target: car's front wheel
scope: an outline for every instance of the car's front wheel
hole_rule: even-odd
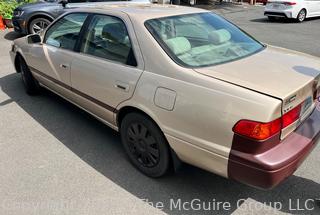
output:
[[[18,64],[21,75],[27,94],[32,95],[39,93],[40,87],[39,82],[35,79],[30,71],[30,70],[25,61],[22,57],[19,57],[18,62]]]
[[[296,20],[299,22],[303,22],[306,18],[307,13],[305,9],[302,9],[299,13]]]
[[[29,25],[29,29],[28,29],[30,34],[34,34],[39,33],[48,27],[48,25],[52,22],[49,19],[45,18],[36,18],[32,20]]]
[[[130,160],[136,168],[146,175],[150,177],[160,177],[164,175],[168,172],[170,165],[170,153],[169,146],[164,135],[157,125],[148,117],[140,113],[128,113],[121,122],[121,126],[120,130],[122,142],[125,150]]]

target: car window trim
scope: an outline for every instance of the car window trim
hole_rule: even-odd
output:
[[[83,32],[80,33],[82,33],[79,37],[77,53],[81,54],[85,56],[88,56],[99,59],[106,60],[106,61],[122,65],[132,68],[139,68],[140,64],[140,63],[137,59],[136,55],[136,51],[132,41],[131,36],[128,30],[128,27],[126,21],[122,18],[118,16],[114,15],[107,14],[101,13],[97,13],[91,12],[89,17],[86,18],[89,18],[90,16],[90,19],[87,24],[87,28],[83,28]],[[136,66],[128,65],[128,64],[113,60],[89,54],[82,52],[81,51],[81,45],[84,39],[85,39],[84,37],[88,31],[87,31],[95,16],[106,16],[113,17],[120,20],[124,24],[126,28],[133,53],[135,60],[137,64]]]
[[[87,30],[90,25],[92,21],[94,16],[93,15],[92,13],[88,13],[88,15],[80,31],[79,36],[75,44],[74,50],[76,53],[80,53],[81,45],[84,38],[87,32]]]
[[[139,69],[138,66],[134,66],[119,62],[120,61],[116,61],[101,57],[92,55],[91,54],[87,54],[82,52],[78,52],[76,53],[86,57],[89,57],[103,61],[105,61],[109,63],[115,64],[123,66],[130,68],[137,69]]]
[[[79,44],[79,39],[83,36],[80,34],[82,34],[85,29],[86,28],[84,28],[87,21],[90,16],[90,13],[86,12],[70,12],[65,14],[58,19],[53,22],[46,30],[44,35],[42,44],[46,45],[47,46],[54,47],[59,49],[68,51],[77,53],[76,49],[78,42]],[[87,14],[87,16],[83,23],[79,32],[79,36],[75,43],[75,45],[71,51],[71,49],[67,49],[62,47],[58,47],[51,45],[47,43],[46,44],[47,38],[47,34],[50,29],[60,20],[69,15],[73,15],[71,14]]]

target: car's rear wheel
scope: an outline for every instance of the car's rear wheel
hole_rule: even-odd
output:
[[[268,16],[268,19],[271,21],[275,21],[276,19],[276,17],[272,16]]]
[[[306,18],[307,13],[305,9],[303,9],[298,13],[297,20],[296,18],[297,22],[303,22]]]
[[[46,18],[42,18],[43,17],[39,18],[36,18],[31,21],[29,25],[29,32],[30,34],[34,34],[39,33],[48,27],[48,25],[52,22],[48,19]]]
[[[122,142],[125,150],[130,160],[136,168],[146,175],[150,177],[160,177],[164,175],[168,172],[170,165],[170,153],[169,146],[162,132],[154,122],[148,117],[140,113],[133,112],[126,115],[121,122],[121,126],[120,130]]]
[[[172,0],[172,4],[175,5],[180,5],[181,1],[180,3],[180,0]]]
[[[18,65],[20,70],[21,75],[27,94],[32,95],[34,95],[39,93],[40,87],[39,82],[35,79],[30,71],[30,70],[25,61],[22,57],[19,57],[18,61]]]

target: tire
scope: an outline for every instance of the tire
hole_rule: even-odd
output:
[[[30,95],[34,95],[38,94],[40,90],[40,86],[38,81],[35,79],[30,71],[30,70],[25,61],[22,57],[19,57],[18,64],[20,68],[20,71],[21,75],[24,85],[26,93]]]
[[[300,23],[304,21],[305,21],[307,13],[308,12],[304,9],[302,9],[298,14],[297,19],[296,17],[296,21]]]
[[[270,16],[268,16],[269,21],[275,21],[276,19],[276,17]]]
[[[149,118],[141,113],[137,113],[133,112],[126,115],[122,121],[120,131],[122,143],[131,163],[139,170],[147,176],[155,178],[163,176],[168,173],[170,166],[170,153],[169,146],[165,137],[162,132],[154,122]]]
[[[28,32],[30,34],[34,34],[39,33],[45,29],[51,22],[49,19],[45,18],[36,18],[32,20],[29,25]]]
[[[172,4],[175,5],[180,5],[181,1],[180,3],[180,0],[172,0]]]

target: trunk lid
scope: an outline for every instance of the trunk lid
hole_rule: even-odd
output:
[[[195,71],[204,75],[224,81],[282,100],[282,113],[283,115],[291,110],[301,104],[301,111],[300,120],[284,129],[282,132],[282,138],[283,138],[293,131],[305,118],[313,109],[315,104],[314,99],[314,94],[320,85],[320,59],[315,57],[293,51],[269,46],[264,50],[252,56],[239,60],[215,66],[202,68],[196,68]]]

